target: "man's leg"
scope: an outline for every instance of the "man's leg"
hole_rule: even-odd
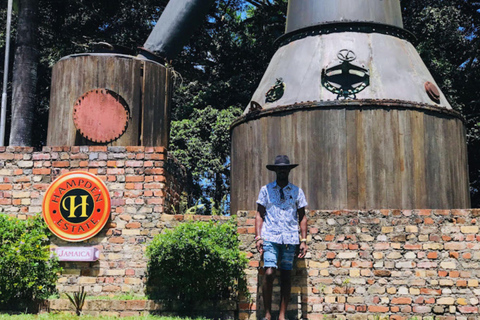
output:
[[[281,302],[280,307],[279,320],[284,320],[286,319],[286,315],[288,304],[290,300],[291,292],[291,270],[281,270]]]
[[[265,318],[269,320],[272,318],[271,314],[272,302],[272,298],[273,284],[275,276],[275,268],[270,267],[265,269],[265,273],[263,281],[263,298],[265,313]]]

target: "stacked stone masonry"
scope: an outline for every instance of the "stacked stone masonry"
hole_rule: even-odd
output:
[[[480,319],[480,285],[480,254],[479,209],[465,210],[382,210],[360,211],[309,211],[309,252],[307,258],[296,261],[290,316],[312,319],[410,319],[467,320]],[[73,292],[84,286],[89,295],[144,294],[146,265],[145,248],[152,238],[166,228],[172,228],[186,220],[225,220],[229,217],[187,216],[174,214],[179,201],[185,174],[183,168],[160,147],[117,147],[91,146],[87,147],[45,147],[39,152],[32,148],[0,147],[0,213],[23,218],[41,213],[44,193],[52,181],[62,173],[77,170],[90,171],[105,181],[112,199],[112,212],[110,221],[100,234],[84,243],[68,243],[56,238],[52,239],[55,246],[95,246],[101,250],[100,260],[94,263],[63,263],[64,271],[58,283],[59,292]],[[249,265],[246,271],[250,297],[242,299],[238,306],[240,319],[253,319],[263,317],[261,291],[262,272],[259,256],[254,247],[254,211],[239,211],[238,216],[238,230],[244,251],[249,259]],[[140,314],[157,311],[152,302],[111,302],[121,306],[113,311],[117,315],[129,315],[132,311],[128,306],[133,303],[138,308],[145,303],[149,306],[133,312]],[[109,311],[95,302],[91,302],[93,315]],[[275,306],[278,310],[279,289],[278,284],[275,288]],[[65,307],[65,302],[52,302],[60,310]]]
[[[52,181],[61,174],[72,171],[87,171],[95,174],[105,182],[111,197],[111,217],[105,228],[99,234],[85,242],[77,243],[66,242],[56,237],[52,238],[53,246],[95,246],[101,251],[100,259],[95,263],[81,262],[61,262],[64,270],[57,285],[60,292],[75,292],[83,285],[89,295],[106,295],[128,293],[143,295],[147,259],[144,254],[146,246],[151,239],[165,228],[171,228],[185,219],[202,219],[202,217],[175,215],[171,214],[178,205],[185,175],[184,169],[169,155],[163,147],[137,147],[75,146],[73,147],[46,147],[37,152],[33,148],[17,147],[0,147],[0,212],[23,219],[33,215],[41,214],[43,197]]]
[[[291,318],[326,319],[386,319],[405,320],[409,319],[466,320],[480,319],[479,310],[480,289],[479,285],[480,269],[480,244],[479,223],[480,209],[466,210],[383,210],[361,211],[308,211],[308,238],[309,252],[306,258],[296,261],[290,311]],[[240,319],[253,319],[263,317],[261,290],[262,272],[259,256],[254,246],[254,211],[240,211],[238,215],[238,229],[243,245],[249,259],[249,266],[247,270],[250,300],[244,299],[240,304]],[[274,287],[274,309],[278,310],[279,286]]]

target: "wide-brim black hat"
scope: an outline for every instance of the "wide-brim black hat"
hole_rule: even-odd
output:
[[[266,165],[266,167],[268,170],[275,171],[275,169],[280,168],[287,168],[292,169],[298,166],[298,164],[291,164],[289,159],[288,156],[284,155],[278,155],[275,159],[275,163],[273,164]]]

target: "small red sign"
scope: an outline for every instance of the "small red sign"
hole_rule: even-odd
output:
[[[94,236],[102,230],[109,218],[111,206],[110,197],[107,187],[98,177],[90,173],[76,171],[67,173],[59,177],[51,184],[46,193],[43,202],[43,217],[49,228],[56,236],[67,241],[77,242],[86,240]]]

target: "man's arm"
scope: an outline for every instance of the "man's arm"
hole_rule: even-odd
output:
[[[300,252],[298,257],[300,258],[304,258],[307,252],[308,248],[308,246],[306,242],[307,234],[307,217],[305,213],[305,207],[304,207],[297,210],[298,216],[300,223],[299,222],[300,227],[300,231],[301,239],[306,241],[304,241],[300,242]]]
[[[255,218],[255,238],[259,240],[256,240],[256,247],[258,251],[262,254],[263,252],[263,239],[259,238],[261,237],[261,232],[263,224],[266,211],[265,207],[259,204],[257,204],[257,210]]]

